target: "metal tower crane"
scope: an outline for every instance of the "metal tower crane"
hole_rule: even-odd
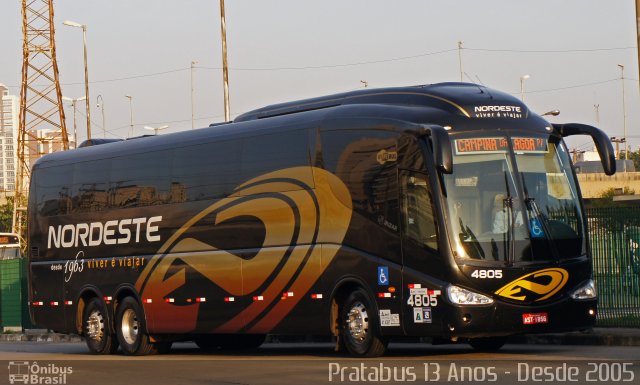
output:
[[[29,189],[30,172],[33,162],[44,154],[56,151],[67,150],[69,146],[59,80],[54,34],[54,17],[53,0],[22,0],[23,38],[23,58],[19,123],[19,131],[17,141],[17,150],[18,160],[16,176],[13,222],[13,232],[24,236],[26,218],[26,206]]]

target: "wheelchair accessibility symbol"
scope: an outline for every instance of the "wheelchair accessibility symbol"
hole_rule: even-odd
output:
[[[543,238],[545,235],[540,223],[538,219],[534,218],[530,220],[531,236],[533,238]]]
[[[388,267],[386,266],[379,266],[378,269],[378,285],[383,286],[388,286],[389,284],[389,276]]]

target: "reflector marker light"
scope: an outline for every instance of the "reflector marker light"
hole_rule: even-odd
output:
[[[253,301],[263,301],[264,299],[264,297],[262,296],[254,296],[253,299]]]
[[[206,298],[204,297],[198,297],[200,298],[196,298],[195,301],[199,303],[204,302],[206,302]]]
[[[235,300],[235,298],[233,297],[225,297],[224,300],[226,302],[234,302]]]
[[[283,300],[294,296],[294,293],[292,292],[285,292],[283,293],[282,294],[281,299]]]
[[[42,306],[44,305],[43,301],[34,301],[33,303],[32,301],[32,306]]]
[[[143,302],[149,304],[153,302],[151,298],[146,298],[148,299],[144,299]]]
[[[111,301],[112,299],[112,297],[110,296],[105,296],[104,299],[106,301]]]
[[[175,301],[175,299],[173,298],[165,298],[165,302],[168,303],[174,303]]]
[[[378,293],[378,298],[391,298],[391,293],[385,292],[382,292]]]
[[[410,289],[417,288],[422,288],[421,284],[408,284],[408,288]]]
[[[315,294],[311,294],[311,299],[321,299],[323,298],[323,294],[319,293]]]
[[[64,304],[68,306],[73,305],[73,301],[67,300],[69,301],[65,301]]]
[[[429,295],[441,295],[441,291],[439,290],[428,290],[427,293]]]
[[[52,306],[57,306],[60,304],[56,301],[51,301],[50,304]]]

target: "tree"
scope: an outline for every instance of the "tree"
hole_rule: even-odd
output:
[[[636,171],[640,171],[640,148],[639,150],[634,152],[630,151],[628,154],[628,159],[633,161],[635,168]],[[624,160],[624,151],[620,151],[620,158]]]
[[[591,203],[591,207],[610,207],[617,206],[613,201],[613,197],[617,195],[634,195],[636,191],[626,186],[623,189],[622,194],[617,193],[616,188],[612,187],[603,191],[599,194],[599,198]]]
[[[12,232],[13,210],[13,197],[7,197],[7,203],[0,205],[0,232]]]

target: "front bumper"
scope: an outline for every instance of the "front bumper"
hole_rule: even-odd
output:
[[[522,305],[498,301],[491,305],[483,306],[456,306],[449,304],[450,316],[445,326],[445,333],[451,337],[469,338],[474,337],[503,336],[526,333],[544,333],[583,330],[594,326],[597,313],[597,299],[577,301],[567,297],[562,300],[542,305]],[[543,314],[547,315],[545,323],[525,324],[523,314]]]

